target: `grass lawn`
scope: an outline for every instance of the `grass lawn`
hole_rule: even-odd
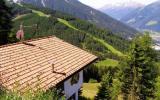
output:
[[[33,13],[34,13],[42,17],[50,17],[50,15],[48,15],[40,11],[33,10],[31,9]],[[26,14],[20,15],[13,19],[13,21],[17,20],[26,16],[32,13],[30,13]]]
[[[50,15],[44,14],[44,13],[40,11],[32,10],[32,12],[38,14],[39,16],[46,17],[50,17]]]
[[[20,15],[13,19],[13,21],[15,21],[19,19],[28,15],[30,14],[22,14],[24,15]]]
[[[107,60],[99,61],[100,62],[96,63],[96,66],[100,67],[98,66],[102,67],[100,66],[104,67],[102,66],[107,66],[116,67],[117,66],[119,62],[117,60],[109,59],[105,59]]]
[[[113,53],[119,56],[124,56],[124,54],[123,54],[112,46],[104,41],[105,40],[92,36],[94,40],[96,40],[102,44],[107,48]]]
[[[94,100],[94,98],[97,94],[98,90],[98,88],[100,85],[100,83],[85,83],[83,84],[82,95],[83,97],[88,98],[92,100]]]
[[[157,64],[160,68],[160,62],[159,62]]]
[[[29,9],[33,11],[31,12],[38,14],[39,16],[46,17],[50,17],[50,15],[48,15],[40,11],[35,10],[31,9]],[[18,5],[22,7],[24,6],[20,4],[19,4]]]
[[[73,26],[67,21],[63,19],[59,18],[58,17],[58,21],[62,23],[71,28],[75,30],[79,30]]]

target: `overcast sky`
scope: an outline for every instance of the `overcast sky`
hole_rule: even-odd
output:
[[[115,4],[121,2],[128,2],[133,1],[138,3],[145,4],[146,5],[151,3],[155,1],[158,1],[156,0],[78,0],[82,2],[82,3],[86,3],[85,4],[95,8],[100,8],[107,4]]]

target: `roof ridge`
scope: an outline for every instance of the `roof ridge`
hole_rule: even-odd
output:
[[[3,45],[0,45],[0,48],[2,48],[15,45],[19,44],[23,44],[25,42],[37,41],[38,40],[45,39],[53,37],[55,37],[53,34],[52,36],[48,36],[44,37],[36,38],[28,40],[16,42],[17,43],[11,43]]]

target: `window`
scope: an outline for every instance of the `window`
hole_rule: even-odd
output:
[[[79,73],[75,74],[71,79],[71,85],[77,84],[79,80],[79,76],[80,78]]]

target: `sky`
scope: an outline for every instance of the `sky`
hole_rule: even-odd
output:
[[[106,4],[110,4],[123,3],[132,1],[146,5],[156,1],[158,0],[78,0],[85,4],[97,9],[102,7],[106,5]],[[18,0],[13,0],[16,1]]]
[[[100,8],[106,5],[107,4],[115,4],[120,2],[123,3],[132,1],[146,5],[156,1],[158,0],[78,0],[85,4],[95,8]]]

